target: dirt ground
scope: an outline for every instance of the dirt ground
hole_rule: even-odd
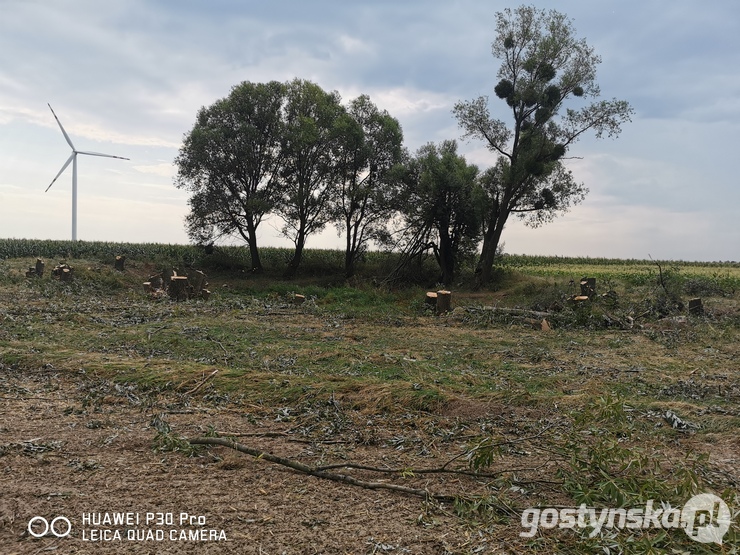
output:
[[[426,503],[423,499],[384,490],[369,490],[302,475],[291,469],[253,458],[224,447],[210,448],[194,458],[177,451],[153,449],[156,419],[170,426],[174,435],[199,437],[210,428],[241,435],[240,443],[309,464],[325,464],[351,460],[381,467],[436,466],[464,450],[464,443],[435,440],[424,431],[425,424],[408,425],[416,416],[360,421],[361,414],[337,424],[292,414],[289,409],[268,413],[260,407],[210,406],[205,402],[188,405],[161,397],[149,401],[122,387],[83,376],[63,377],[53,369],[21,370],[4,367],[0,370],[0,552],[6,555],[53,553],[77,554],[110,553],[156,554],[179,553],[233,554],[384,553],[420,553],[427,554],[516,552],[519,528],[516,520],[498,525],[472,526],[470,521],[453,516],[451,506]],[[403,481],[403,485],[434,490],[475,491],[479,486],[465,477],[441,479],[427,476]],[[458,426],[492,408],[459,406],[456,415],[436,418],[433,426]],[[72,529],[66,537],[44,535],[45,522],[37,518],[28,532],[29,521],[38,515],[49,523],[58,516],[67,518]],[[364,477],[362,471],[343,471],[358,478],[379,481],[399,481],[398,475]],[[69,524],[57,519],[53,530],[63,536]],[[127,513],[128,522],[113,523],[114,513]],[[400,438],[400,428],[417,430]]]
[[[366,414],[342,410],[339,401],[317,408],[265,407],[231,402],[227,405],[199,395],[149,394],[92,376],[59,372],[53,368],[23,369],[0,366],[0,555],[59,553],[70,554],[124,553],[141,554],[334,554],[436,554],[519,553],[527,551],[518,513],[483,519],[469,514],[461,518],[451,505],[385,490],[372,490],[320,479],[220,446],[201,450],[196,456],[187,456],[181,444],[155,443],[159,430],[172,430],[168,437],[202,437],[212,431],[235,437],[244,445],[309,465],[353,463],[382,468],[437,468],[449,461],[464,467],[461,457],[471,439],[489,431],[513,437],[520,425],[556,426],[558,416],[541,409],[514,408],[461,400],[450,402],[438,414]],[[533,485],[529,492],[504,492],[518,507],[569,502],[550,481],[556,477],[554,463],[533,455],[528,444],[517,444],[497,461],[494,469],[519,469],[518,476]],[[378,473],[346,468],[332,470],[363,480],[390,483],[452,495],[498,494],[492,481],[461,475]],[[680,448],[709,453],[718,481],[739,484],[738,458],[740,437],[730,436],[685,442]],[[44,534],[45,525],[58,517],[53,528]],[[518,430],[524,435],[536,433],[536,428]]]

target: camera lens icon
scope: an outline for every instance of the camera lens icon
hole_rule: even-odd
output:
[[[29,520],[27,528],[29,534],[36,538],[40,538],[46,536],[50,531],[52,535],[58,538],[62,538],[68,536],[71,532],[71,522],[65,516],[58,516],[49,522],[46,518],[39,516],[35,516]]]

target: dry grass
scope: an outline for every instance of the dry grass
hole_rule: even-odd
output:
[[[97,410],[114,414],[124,401],[144,410],[201,410],[200,428],[258,420],[264,429],[281,431],[312,446],[303,455],[308,461],[347,460],[412,468],[440,464],[471,449],[485,438],[506,442],[528,436],[536,439],[462,457],[459,463],[490,455],[485,471],[498,477],[465,482],[435,478],[420,485],[455,491],[462,500],[455,517],[450,507],[427,510],[420,522],[443,521],[454,528],[454,542],[430,525],[437,550],[415,553],[472,552],[480,546],[518,545],[532,550],[590,552],[608,545],[606,537],[587,541],[574,534],[544,532],[531,543],[520,538],[516,511],[507,515],[500,507],[577,503],[580,488],[604,489],[607,479],[579,468],[570,458],[580,449],[615,474],[610,477],[628,500],[684,494],[692,487],[719,492],[738,489],[740,403],[738,302],[734,296],[706,298],[707,317],[663,320],[651,314],[636,318],[632,330],[604,326],[603,313],[635,314],[655,292],[654,286],[622,291],[618,308],[595,306],[587,315],[563,311],[552,316],[554,330],[543,333],[517,318],[493,318],[486,312],[461,310],[438,318],[422,311],[423,291],[406,291],[396,295],[371,289],[325,288],[306,283],[295,287],[313,291],[306,305],[292,307],[286,293],[255,290],[254,285],[228,275],[212,276],[213,299],[179,304],[146,298],[139,285],[152,269],[149,264],[133,264],[123,276],[100,264],[79,262],[78,280],[70,284],[21,277],[30,260],[5,261],[0,276],[0,370],[30,376],[39,370],[57,377],[43,384],[52,391],[57,380],[91,418]],[[563,285],[537,276],[495,292],[455,292],[457,307],[492,305],[529,308],[564,294]],[[686,548],[686,540],[674,534],[661,540],[646,533],[632,539],[660,549]],[[248,472],[252,465],[233,455],[212,455],[220,472]],[[619,462],[631,452],[662,464],[634,475]],[[671,429],[662,416],[669,409],[700,428],[687,432]],[[6,380],[5,397],[21,400],[34,395]],[[680,470],[692,466],[696,483],[679,480]],[[485,542],[465,538],[465,528],[484,532]],[[353,545],[350,532],[345,549],[372,552],[370,544]],[[618,540],[626,554],[632,541],[626,535]],[[684,462],[688,452],[708,455]],[[300,454],[289,441],[279,447]],[[615,445],[602,443],[601,438],[615,438]],[[377,529],[363,538],[380,537]],[[203,383],[194,395],[184,393]]]

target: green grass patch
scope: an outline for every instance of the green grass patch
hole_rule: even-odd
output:
[[[292,282],[276,278],[287,251],[266,251],[267,276],[248,274],[242,251],[218,251],[242,262],[210,266],[211,300],[181,302],[147,297],[140,282],[164,264],[204,261],[198,249],[163,248],[159,253],[130,248],[130,267],[123,273],[112,270],[112,256],[121,252],[121,244],[4,243],[0,265],[0,371],[41,370],[88,384],[79,392],[88,407],[103,403],[107,396],[153,396],[165,392],[177,400],[244,409],[261,407],[275,418],[292,418],[298,414],[351,414],[362,422],[381,417],[409,423],[407,436],[433,418],[454,423],[475,446],[468,458],[481,468],[499,462],[507,468],[534,465],[547,485],[523,500],[532,503],[638,504],[649,497],[677,503],[693,491],[720,483],[712,456],[734,457],[740,401],[737,361],[740,357],[740,321],[734,264],[666,266],[665,286],[682,300],[699,293],[705,300],[705,315],[688,315],[685,309],[663,312],[659,302],[665,291],[649,262],[635,261],[503,259],[497,286],[485,291],[453,289],[453,313],[438,317],[423,309],[425,289],[418,287],[391,288],[372,285],[369,273],[350,285],[341,276],[341,258],[335,253],[314,254],[315,273]],[[482,525],[496,519],[496,502],[523,487],[504,473],[489,485],[496,494],[460,504],[460,510]],[[681,539],[643,535],[618,539],[597,538],[587,544],[600,552],[626,552],[637,541],[657,550],[685,549]],[[72,282],[24,277],[37,256],[54,256],[65,250],[76,271]],[[614,290],[616,297],[597,297],[579,307],[568,303],[578,279],[596,275],[598,294]],[[542,552],[564,552],[585,539],[556,536],[534,540],[531,547]],[[157,449],[192,454],[164,426],[155,443]],[[554,329],[542,332],[537,319],[522,317],[517,311],[542,311]],[[676,430],[664,417],[668,410],[697,427]],[[388,260],[369,253],[365,268],[381,268]],[[306,295],[306,303],[294,305],[294,294]],[[518,445],[513,437],[532,437],[527,445]],[[452,433],[437,429],[440,444]],[[497,314],[492,305],[515,311]]]

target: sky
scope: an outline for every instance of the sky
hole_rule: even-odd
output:
[[[507,121],[506,105],[492,94],[500,61],[491,56],[496,12],[518,3],[472,0],[126,0],[118,3],[95,0],[0,0],[0,238],[71,239],[71,165],[48,192],[44,192],[71,152],[46,103],[50,103],[77,149],[127,157],[129,161],[87,156],[78,157],[78,238],[92,241],[189,243],[184,227],[188,195],[173,185],[176,157],[184,135],[192,128],[198,110],[228,95],[232,87],[244,81],[308,79],[348,101],[363,93],[402,123],[405,146],[412,152],[424,144],[457,138],[468,161],[484,169],[496,161],[481,142],[460,140],[463,133],[450,111],[456,102],[490,95],[492,115]],[[616,140],[586,136],[569,150],[569,169],[590,191],[584,202],[546,226],[534,230],[514,221],[504,230],[505,251],[517,254],[696,260],[740,260],[740,189],[734,165],[740,134],[740,4],[735,0],[561,0],[556,6],[603,59],[596,76],[604,99],[628,100],[636,113]],[[263,222],[259,236],[260,246],[290,246],[279,234],[280,220]],[[308,240],[308,248],[342,248],[343,240],[332,228]],[[531,4],[550,10],[553,3],[539,0]]]

